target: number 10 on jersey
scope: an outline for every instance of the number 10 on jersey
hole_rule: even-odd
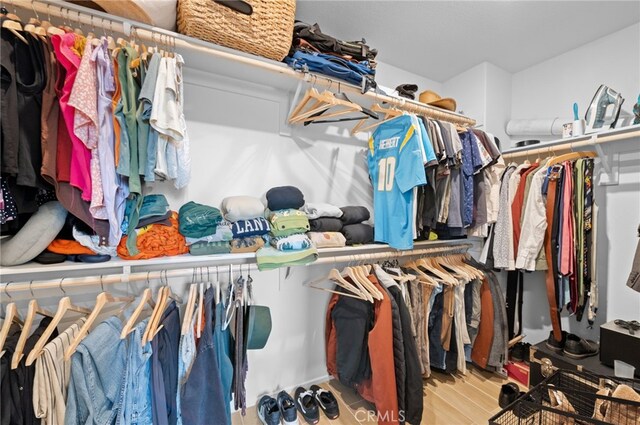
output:
[[[388,157],[386,158],[382,158],[378,163],[379,176],[378,177],[378,184],[377,191],[391,191],[393,187],[395,173],[396,161],[396,157]]]

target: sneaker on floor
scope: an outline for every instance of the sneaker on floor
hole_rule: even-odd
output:
[[[278,404],[275,399],[267,395],[265,395],[259,400],[257,408],[258,416],[261,421],[263,425],[280,425],[280,411],[278,407]]]
[[[309,424],[315,424],[319,422],[319,414],[318,405],[313,395],[313,391],[304,389],[303,387],[298,387],[295,392],[295,403],[298,410]]]
[[[278,406],[284,425],[298,425],[297,411],[295,402],[291,396],[285,391],[281,391],[277,397],[277,402]]]
[[[315,399],[317,403],[327,417],[332,420],[338,418],[340,413],[338,403],[335,397],[331,392],[320,387],[316,385],[314,385],[309,388],[313,393]]]

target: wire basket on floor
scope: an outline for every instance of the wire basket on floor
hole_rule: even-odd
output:
[[[640,425],[640,402],[608,396],[619,385],[623,384],[640,393],[640,380],[601,376],[582,371],[557,370],[557,371],[489,420],[490,425],[602,425],[606,424],[625,425]]]

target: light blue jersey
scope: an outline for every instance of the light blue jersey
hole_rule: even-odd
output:
[[[375,241],[387,243],[392,247],[398,249],[413,249],[413,205],[415,201],[412,188],[426,184],[423,157],[424,145],[418,133],[421,130],[413,125],[411,115],[402,115],[378,126],[369,141],[368,167],[374,191],[374,217]]]

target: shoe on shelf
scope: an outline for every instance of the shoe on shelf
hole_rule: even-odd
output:
[[[333,393],[320,387],[316,385],[312,385],[310,388],[318,405],[327,417],[332,420],[337,419],[340,415],[338,403]]]
[[[274,398],[266,395],[260,399],[258,403],[257,410],[258,416],[263,425],[280,425],[280,411],[278,407],[278,404]]]
[[[511,358],[513,361],[520,362],[529,361],[529,355],[531,344],[522,342],[517,342],[511,350]]]
[[[561,353],[563,351],[567,337],[567,333],[566,331],[562,331],[562,340],[560,341],[556,341],[554,337],[553,331],[550,331],[549,337],[545,343],[546,346],[551,350],[557,353]]]
[[[298,425],[298,420],[296,407],[295,402],[289,394],[283,390],[278,394],[277,398],[277,402],[281,417],[284,425]]]
[[[319,422],[319,412],[318,405],[314,397],[313,391],[307,390],[303,387],[298,387],[295,391],[295,404],[298,410],[302,415],[306,422],[313,425]]]
[[[568,334],[564,347],[563,352],[564,355],[575,359],[581,359],[593,356],[599,353],[599,347],[596,342],[582,338],[574,334]]]
[[[498,401],[500,408],[504,409],[509,405],[513,403],[521,394],[520,390],[517,384],[513,383],[514,382],[509,382],[509,383],[502,385]]]

